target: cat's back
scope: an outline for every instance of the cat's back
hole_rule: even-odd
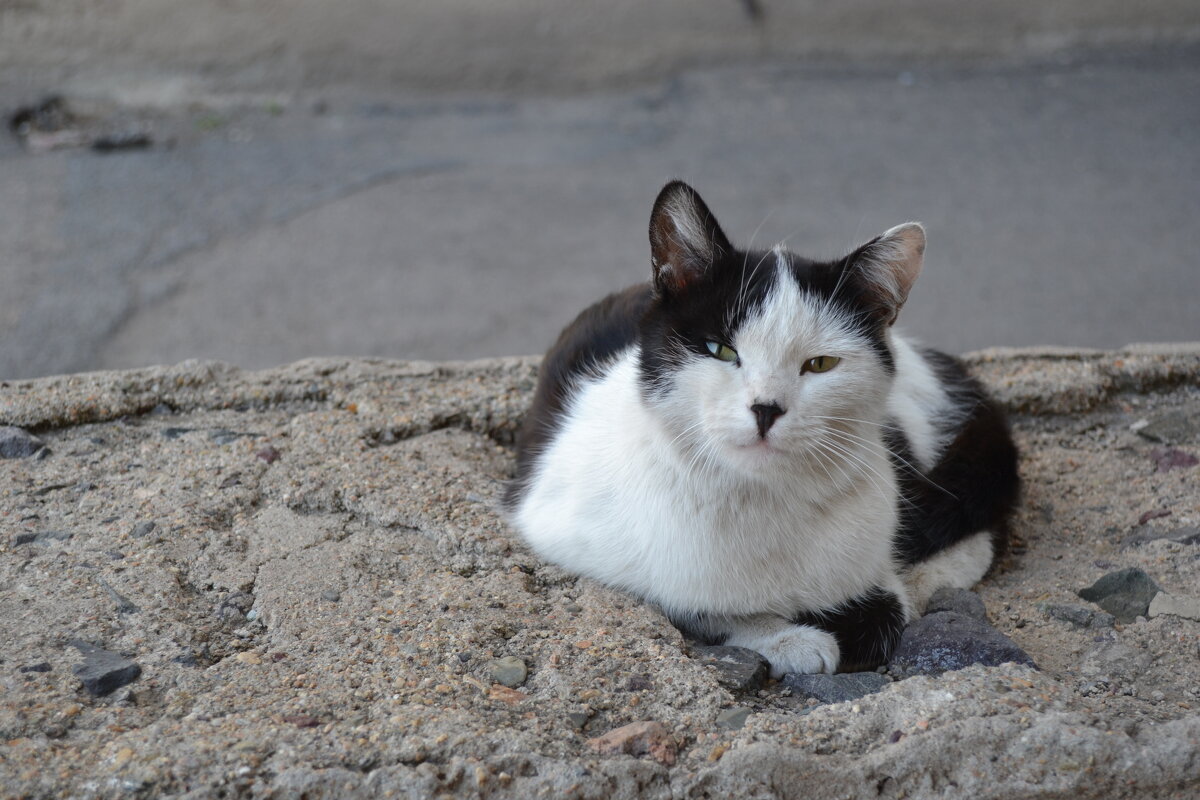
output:
[[[652,288],[648,283],[633,286],[608,296],[583,311],[559,336],[542,361],[536,394],[517,439],[517,476],[509,487],[504,503],[511,509],[516,505],[526,487],[536,459],[560,427],[570,399],[581,378],[595,374],[636,342],[639,324],[652,300]]]

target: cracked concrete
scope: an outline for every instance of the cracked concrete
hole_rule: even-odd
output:
[[[19,796],[311,797],[664,797],[852,797],[870,789],[881,796],[1184,798],[1200,783],[1200,623],[1169,614],[1116,626],[1081,627],[1041,609],[1082,603],[1075,592],[1109,570],[1139,566],[1172,596],[1191,596],[1200,582],[1200,555],[1172,532],[1200,523],[1192,466],[1158,471],[1153,441],[1136,433],[1200,408],[1200,345],[1091,351],[1045,349],[973,353],[969,363],[1013,412],[1026,486],[1012,559],[979,588],[992,623],[1030,654],[1043,671],[1010,665],[905,679],[848,704],[811,705],[772,683],[753,695],[731,695],[657,611],[537,561],[493,511],[513,464],[509,444],[534,385],[535,358],[446,363],[314,359],[255,374],[211,362],[0,383],[0,422],[34,430],[50,449],[39,455],[0,461],[0,785]],[[639,719],[661,722],[679,751],[675,764],[593,753],[586,740]],[[76,639],[127,656],[143,669],[133,684],[96,699],[72,676]],[[491,684],[487,664],[500,655],[522,659],[529,676],[517,689]],[[741,706],[751,714],[737,731],[716,724],[721,713]],[[1200,433],[1179,423],[1176,447],[1195,450]]]

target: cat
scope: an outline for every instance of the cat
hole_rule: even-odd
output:
[[[835,262],[811,261],[783,249],[736,251],[697,192],[677,180],[661,189],[650,219],[652,280],[607,297],[584,311],[560,336],[542,362],[535,398],[519,435],[516,476],[504,496],[508,519],[538,556],[657,605],[684,634],[703,643],[735,645],[761,652],[775,675],[872,669],[888,660],[904,629],[939,586],[969,588],[984,576],[1007,544],[1008,522],[1018,498],[1017,452],[1003,413],[953,357],[917,346],[891,327],[922,267],[926,233],[917,222],[896,226]]]

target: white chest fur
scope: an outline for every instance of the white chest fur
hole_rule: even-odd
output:
[[[884,448],[877,441],[854,452],[873,476],[831,498],[827,476],[799,462],[784,462],[757,480],[735,474],[679,447],[646,407],[639,393],[635,348],[595,378],[578,387],[558,431],[539,458],[524,495],[513,514],[513,522],[533,548],[546,559],[659,604],[667,611],[730,614],[769,612],[786,616],[799,611],[829,608],[887,580],[894,573],[891,546],[896,520],[895,485]]]

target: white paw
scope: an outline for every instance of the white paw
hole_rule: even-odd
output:
[[[764,638],[756,649],[764,655],[770,663],[772,678],[778,678],[786,673],[834,673],[838,665],[840,653],[836,640],[830,633],[808,626],[791,625],[771,636]]]

